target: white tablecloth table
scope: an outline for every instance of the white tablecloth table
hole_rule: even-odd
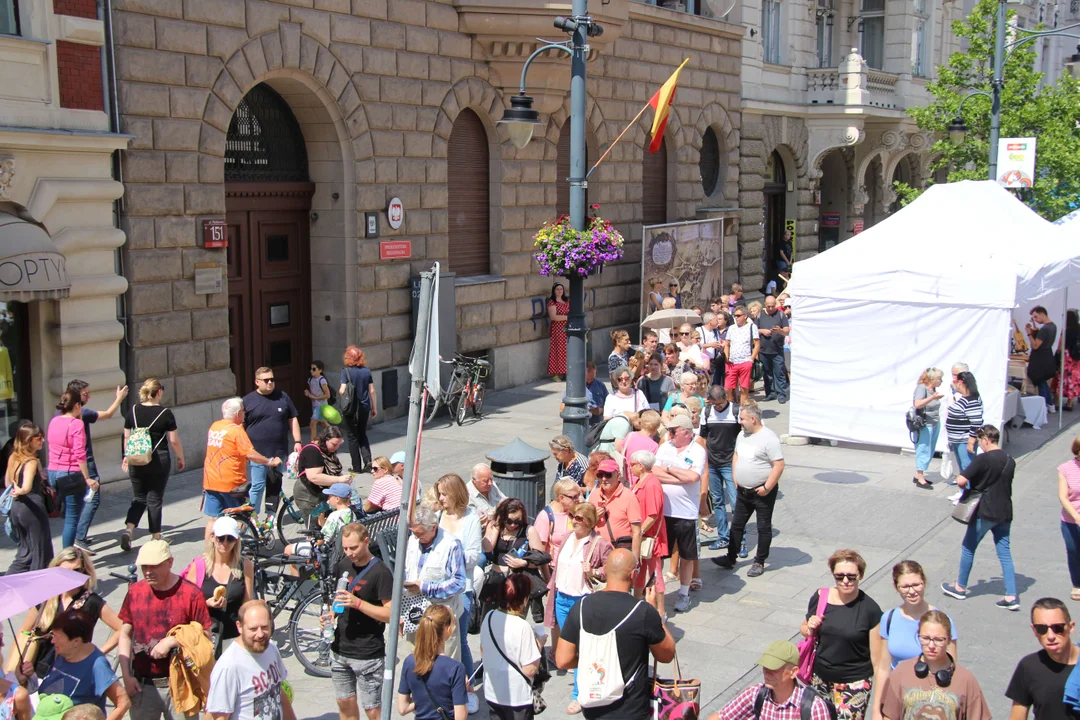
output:
[[[1020,411],[1020,393],[1014,387],[1008,386],[1005,395],[1003,409],[1003,424],[1013,424],[1014,417],[1015,419]],[[1020,423],[1018,419],[1017,425]]]
[[[1025,421],[1033,426],[1034,429],[1039,429],[1048,422],[1048,416],[1047,407],[1044,399],[1040,396],[1021,396],[1020,401],[1021,411]]]

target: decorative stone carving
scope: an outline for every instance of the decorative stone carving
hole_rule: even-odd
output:
[[[832,121],[811,121],[809,132],[809,152],[812,159],[807,176],[811,183],[811,190],[815,190],[822,175],[820,168],[824,157],[833,150],[839,148],[851,148],[863,142],[866,136],[864,128],[859,124],[846,120]]]
[[[0,156],[0,200],[7,200],[11,198],[11,190],[14,182],[15,172],[15,160],[13,156]]]

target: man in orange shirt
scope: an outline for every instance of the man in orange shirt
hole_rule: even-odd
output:
[[[245,497],[230,494],[247,482],[246,471],[248,461],[258,464],[276,467],[281,464],[280,458],[266,458],[255,450],[243,426],[244,408],[241,398],[235,397],[227,400],[222,404],[222,419],[213,423],[208,432],[207,451],[204,463],[204,490],[203,513],[209,517],[206,527],[206,538],[210,537],[214,520],[229,508],[241,506]]]
[[[614,459],[607,459],[600,463],[597,470],[597,486],[589,496],[588,501],[598,509],[597,532],[615,547],[629,549],[635,559],[640,558],[641,527],[642,519],[639,501],[635,495],[620,482],[619,465]]]

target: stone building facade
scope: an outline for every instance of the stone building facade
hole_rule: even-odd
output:
[[[114,0],[122,130],[134,137],[123,161],[131,378],[161,377],[180,425],[188,458],[197,463],[222,398],[249,390],[253,367],[267,364],[291,391],[305,421],[308,411],[302,392],[310,358],[322,359],[334,379],[347,343],[363,346],[380,396],[379,418],[403,414],[407,406],[407,360],[411,346],[411,278],[437,261],[455,273],[457,351],[488,355],[498,388],[528,382],[546,373],[548,348],[545,304],[552,281],[539,275],[530,251],[532,234],[559,208],[569,103],[569,62],[562,56],[541,57],[531,67],[528,84],[545,124],[528,146],[517,151],[498,122],[538,36],[556,37],[551,20],[571,8],[507,0]],[[606,31],[590,41],[587,117],[589,157],[595,161],[687,55],[661,158],[647,154],[649,110],[589,180],[589,200],[628,237],[626,257],[586,283],[594,356],[603,359],[608,329],[638,322],[641,222],[693,220],[736,205],[739,191],[741,29],[717,19],[626,0],[598,0],[589,7]],[[710,128],[719,140],[719,188],[706,198],[699,165],[703,136]],[[205,220],[226,220],[228,248],[206,248]],[[381,242],[411,240],[408,257],[381,259]],[[392,198],[399,198],[405,214],[400,228],[392,230],[386,211]],[[200,286],[220,271],[226,277],[220,292]],[[368,238],[368,213],[378,218],[379,238]],[[734,255],[737,221],[727,242]]]

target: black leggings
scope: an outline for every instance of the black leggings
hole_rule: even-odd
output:
[[[349,444],[349,450],[353,472],[368,472],[371,465],[371,450],[369,441],[367,437],[367,426],[370,416],[370,408],[364,406],[357,419],[347,417],[343,418],[346,438]]]
[[[7,572],[8,575],[47,568],[54,556],[50,526],[43,499],[39,494],[33,493],[15,499],[12,503],[10,517],[19,539],[17,553]]]
[[[169,468],[162,473],[154,473],[149,475],[137,477],[131,477],[133,492],[133,498],[126,517],[126,524],[138,527],[144,512],[146,512],[149,532],[153,534],[159,534],[161,530],[163,496],[169,475]]]

